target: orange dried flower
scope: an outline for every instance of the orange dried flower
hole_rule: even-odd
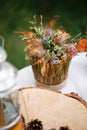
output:
[[[87,51],[87,39],[82,39],[78,41],[77,48],[79,52],[82,52]]]

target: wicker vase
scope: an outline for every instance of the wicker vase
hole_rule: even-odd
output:
[[[34,64],[32,66],[33,71],[36,82],[38,86],[50,87],[54,89],[57,88],[55,89],[59,89],[63,87],[64,87],[65,84],[67,79],[69,66],[71,58],[69,55],[65,55],[67,56],[63,56],[58,64],[54,64],[53,62],[46,62],[46,60],[42,58],[37,62]]]

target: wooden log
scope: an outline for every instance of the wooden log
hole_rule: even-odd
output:
[[[43,126],[43,130],[49,130],[53,128],[59,130],[60,127],[64,127],[66,126],[71,130],[87,130],[87,103],[81,98],[76,94],[69,94],[65,95],[58,92],[59,91],[54,91],[49,89],[37,87],[32,88],[28,87],[30,88],[21,89],[19,92],[19,98],[21,113],[24,117],[27,124],[28,123],[32,120],[38,119],[38,120],[42,122]]]

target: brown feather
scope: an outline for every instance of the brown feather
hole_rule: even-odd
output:
[[[30,31],[31,32],[25,31],[21,32],[15,32],[15,33],[24,35],[24,36],[29,38],[29,39],[33,38],[34,34],[34,33]]]
[[[60,16],[55,16],[50,20],[49,25],[49,26],[51,29],[54,25],[56,21],[57,20],[58,20]]]

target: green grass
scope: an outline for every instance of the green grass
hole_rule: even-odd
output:
[[[67,1],[67,2],[65,1],[65,4],[61,2],[60,2],[58,6],[58,2],[59,1],[53,0],[57,2],[57,5],[55,2],[53,6],[52,0],[50,4],[48,1],[46,1],[42,2],[41,6],[37,7],[40,1],[38,0],[37,2],[33,1],[29,3],[28,0],[24,1],[26,2],[24,4],[23,1],[19,0],[12,0],[14,1],[8,0],[9,1],[2,0],[4,1],[0,0],[2,1],[0,7],[1,7],[0,16],[0,35],[4,36],[5,38],[5,48],[8,54],[8,56],[7,60],[11,62],[13,64],[19,69],[20,69],[30,64],[29,63],[29,62],[25,60],[25,54],[24,50],[25,44],[24,46],[24,41],[21,41],[17,34],[14,33],[14,31],[22,31],[29,30],[29,19],[30,21],[35,13],[38,17],[39,19],[39,15],[42,14],[44,18],[44,22],[51,19],[50,18],[54,15],[60,15],[60,18],[56,25],[57,26],[58,26],[62,25],[66,30],[68,32],[73,36],[77,35],[79,33],[84,30],[85,26],[87,26],[87,17],[85,17],[86,12],[85,4],[83,7],[81,2],[79,5],[79,10],[77,10],[77,6],[74,7],[74,2],[72,7],[69,5],[67,5],[68,0]],[[37,5],[34,4],[36,3]]]

